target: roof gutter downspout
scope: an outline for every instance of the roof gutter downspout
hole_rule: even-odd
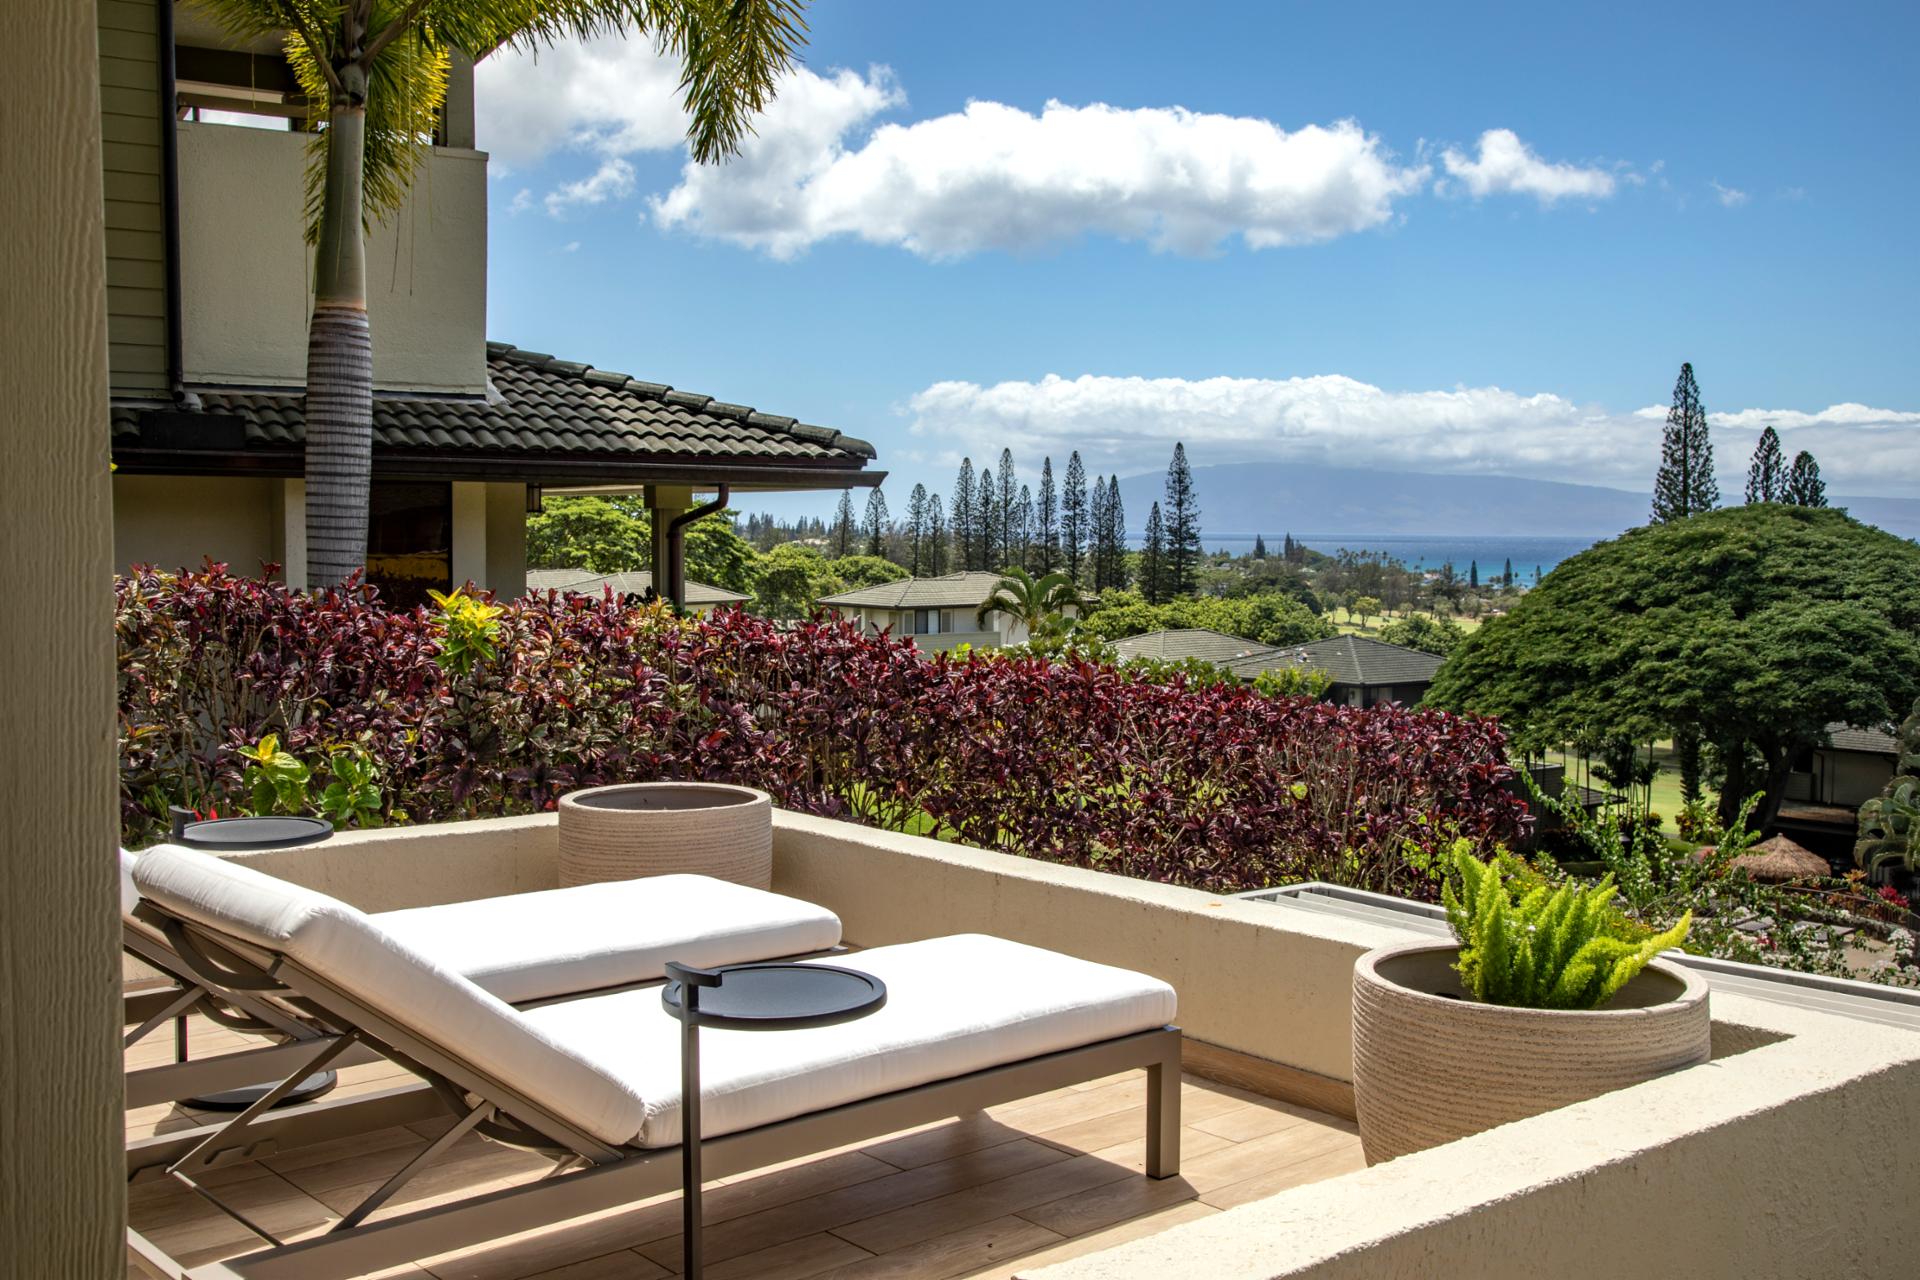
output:
[[[184,387],[180,205],[177,132],[178,98],[173,0],[158,0],[156,22],[159,70],[160,128],[165,294],[165,355],[168,389],[175,402],[186,399]]]
[[[727,507],[730,495],[730,485],[720,484],[714,500],[686,511],[671,520],[668,526],[668,570],[664,593],[676,609],[684,609],[685,603],[684,528],[694,522]],[[655,583],[656,591],[660,591],[661,584]]]

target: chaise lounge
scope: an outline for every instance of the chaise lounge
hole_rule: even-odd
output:
[[[842,925],[831,911],[801,900],[700,875],[669,875],[377,913],[371,917],[388,933],[513,1005],[603,993],[663,979],[667,960],[708,967],[821,954],[839,947]],[[142,993],[128,998],[126,1047],[191,1011],[203,1012],[220,1024],[285,1041],[280,1045],[129,1071],[126,1104],[129,1108],[176,1101],[280,1077],[295,1058],[306,1058],[329,1033],[305,1014],[266,993],[234,991],[217,1000],[181,960],[161,930],[134,914],[140,898],[133,873],[142,855],[120,850],[124,951],[171,978],[174,988]],[[366,1051],[337,1065],[370,1059]]]
[[[164,847],[142,856],[135,870],[141,920],[162,932],[192,975],[217,993],[269,992],[336,1033],[279,1090],[361,1043],[422,1077],[458,1119],[451,1129],[321,1236],[264,1250],[188,1273],[223,1280],[357,1275],[623,1204],[677,1188],[680,1129],[678,1030],[653,986],[518,1010],[372,918],[334,899],[195,851]],[[969,934],[860,951],[857,965],[887,983],[889,1002],[859,1023],[767,1034],[714,1030],[702,1038],[705,1160],[709,1178],[725,1176],[1130,1069],[1147,1070],[1146,1174],[1160,1179],[1178,1173],[1180,1039],[1172,988],[1154,978],[1001,939]],[[468,1132],[552,1156],[553,1174],[523,1186],[368,1221],[404,1183]],[[167,1173],[184,1181],[255,1142],[251,1127],[278,1099],[272,1093],[169,1165]]]

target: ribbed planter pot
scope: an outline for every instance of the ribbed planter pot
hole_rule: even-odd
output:
[[[559,806],[559,874],[563,886],[677,873],[701,874],[765,890],[771,886],[771,799],[766,793],[751,788],[713,783],[665,782],[606,786],[575,791],[562,797]]]
[[[1420,943],[1378,949],[1360,957],[1355,966],[1353,1066],[1356,1107],[1364,1155],[1370,1164],[1442,1144],[1707,1061],[1711,1053],[1707,983],[1696,972],[1655,959],[1604,1008],[1592,1011],[1539,1010],[1483,1004],[1467,1000],[1456,973],[1457,945]]]

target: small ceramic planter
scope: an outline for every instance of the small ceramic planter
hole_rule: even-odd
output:
[[[765,890],[771,886],[771,800],[767,793],[746,787],[699,782],[664,782],[606,786],[576,791],[563,796],[559,805],[559,873],[562,886],[677,873],[702,874]]]
[[[1457,945],[1420,943],[1378,949],[1360,957],[1355,966],[1353,1067],[1356,1105],[1364,1155],[1370,1164],[1424,1149],[1626,1087],[1709,1060],[1711,1030],[1707,984],[1699,974],[1660,960],[1653,961],[1603,1009],[1588,1011],[1537,1010],[1468,1001],[1454,969]]]

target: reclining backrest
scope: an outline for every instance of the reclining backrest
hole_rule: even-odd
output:
[[[133,877],[133,870],[137,861],[137,855],[122,847],[118,849],[120,879],[120,900],[123,917],[131,917],[139,899],[139,893]]]
[[[406,946],[367,915],[342,901],[210,854],[164,844],[141,853],[133,873],[140,894],[168,912],[291,960],[455,1059],[467,1062],[605,1143],[622,1145],[637,1135],[645,1115],[644,1101],[626,1086],[536,1030],[514,1009],[458,974]],[[324,993],[303,992],[325,1006]]]

